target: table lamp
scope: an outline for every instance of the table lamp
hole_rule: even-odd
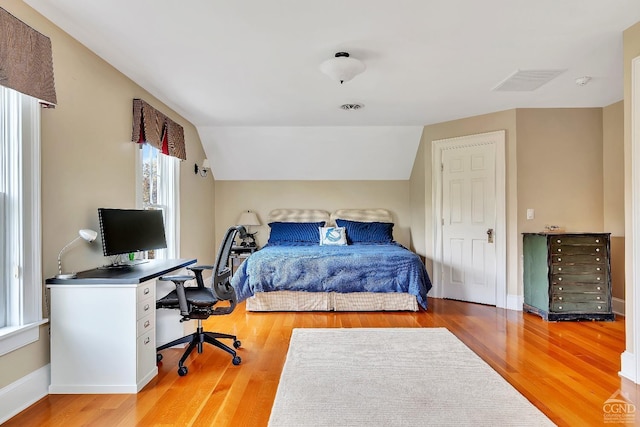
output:
[[[247,232],[239,237],[243,240],[242,241],[241,246],[247,246],[252,247],[256,246],[254,235],[258,232],[250,233],[250,226],[257,226],[261,225],[261,224],[255,212],[247,210],[240,215],[238,219],[237,224],[245,227]]]

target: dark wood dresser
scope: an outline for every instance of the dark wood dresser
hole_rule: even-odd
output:
[[[524,311],[538,314],[546,320],[554,321],[561,320],[614,320],[615,316],[612,310],[611,295],[610,250],[610,233],[523,233],[524,281]]]

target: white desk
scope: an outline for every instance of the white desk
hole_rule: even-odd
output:
[[[51,357],[51,383],[48,393],[57,394],[137,393],[157,374],[156,357],[156,282],[156,278],[195,263],[196,259],[178,259],[174,260],[156,260],[122,270],[96,269],[78,273],[77,278],[64,280],[60,279],[46,279],[46,285],[50,289]]]

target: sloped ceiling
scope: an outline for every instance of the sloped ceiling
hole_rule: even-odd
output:
[[[512,108],[561,107],[603,107],[623,98],[622,31],[640,20],[640,0],[542,0],[534,1],[512,0],[327,0],[320,2],[288,0],[191,0],[186,2],[163,0],[24,0],[28,4],[193,123],[197,127],[216,179],[229,180],[264,179],[408,179],[424,125]],[[556,78],[533,92],[496,92],[491,89],[517,70],[566,70]],[[342,50],[363,61],[368,69],[352,80],[341,85],[319,72],[319,64]],[[354,111],[340,110],[343,103],[363,103],[365,108]],[[585,87],[576,85],[575,80],[585,75],[593,78]]]

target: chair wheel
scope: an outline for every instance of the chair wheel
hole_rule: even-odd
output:
[[[183,366],[182,366],[178,368],[178,374],[179,376],[183,376],[187,375],[188,371],[187,367]]]
[[[241,347],[241,341],[237,340],[235,340],[233,344],[233,346],[236,350],[237,349]]]
[[[163,359],[163,355],[159,353],[157,353],[157,357],[156,358],[157,362],[159,362]]]
[[[232,360],[233,365],[239,365],[241,362],[242,361],[240,357],[239,356],[235,356]]]

